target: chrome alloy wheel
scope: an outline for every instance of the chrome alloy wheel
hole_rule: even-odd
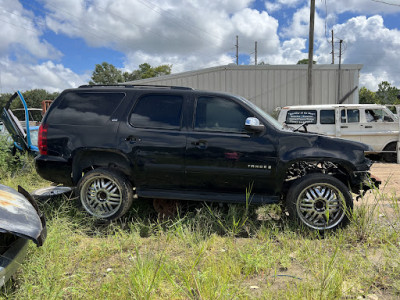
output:
[[[121,188],[118,183],[110,178],[103,176],[98,176],[92,178],[84,183],[81,190],[81,200],[82,204],[86,210],[92,215],[99,218],[105,218],[109,217],[113,215],[120,209],[123,199]]]
[[[317,230],[321,230],[333,228],[339,224],[345,216],[346,213],[345,208],[345,201],[343,195],[337,187],[327,183],[315,183],[304,188],[299,195],[296,202],[297,213],[300,219],[308,226]]]

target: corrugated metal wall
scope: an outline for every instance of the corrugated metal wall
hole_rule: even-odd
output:
[[[277,107],[281,107],[289,105],[296,105],[307,104],[307,65],[272,65],[244,66],[228,65],[200,70],[129,82],[132,84],[145,84],[166,85],[185,86],[203,90],[220,91],[240,95],[248,99],[266,111],[271,112]],[[313,65],[313,104],[334,104],[345,95],[358,86],[359,75],[362,65],[342,65],[340,72],[341,76],[340,87],[340,97],[338,97],[338,73],[339,75],[338,65]],[[351,95],[344,103],[358,103],[358,88]]]

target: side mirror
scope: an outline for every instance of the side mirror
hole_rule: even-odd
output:
[[[248,117],[245,122],[245,129],[249,131],[256,132],[260,132],[264,130],[265,128],[266,127],[262,124],[260,124],[260,122],[257,118],[253,117]]]

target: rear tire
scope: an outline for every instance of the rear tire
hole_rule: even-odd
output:
[[[289,213],[289,217],[297,223],[302,224],[312,229],[321,231],[326,230],[331,230],[347,224],[349,220],[348,215],[353,210],[353,200],[351,194],[346,186],[339,180],[334,177],[328,175],[317,173],[319,174],[310,174],[301,178],[291,186],[286,198],[286,205]]]
[[[97,218],[109,220],[113,220],[122,217],[131,207],[133,199],[133,188],[131,183],[123,175],[111,170],[99,168],[86,173],[81,179],[78,184],[78,191],[83,208],[91,215]]]
[[[392,163],[396,163],[397,161],[397,153],[383,153],[382,156],[384,161],[387,162]],[[396,149],[397,143],[395,142],[387,145],[384,149],[384,151],[396,151]]]

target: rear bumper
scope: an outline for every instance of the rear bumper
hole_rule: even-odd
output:
[[[68,186],[72,186],[73,184],[71,175],[72,171],[72,167],[70,163],[66,160],[62,158],[58,157],[44,155],[40,155],[35,158],[35,167],[38,174],[43,178],[50,181]]]

